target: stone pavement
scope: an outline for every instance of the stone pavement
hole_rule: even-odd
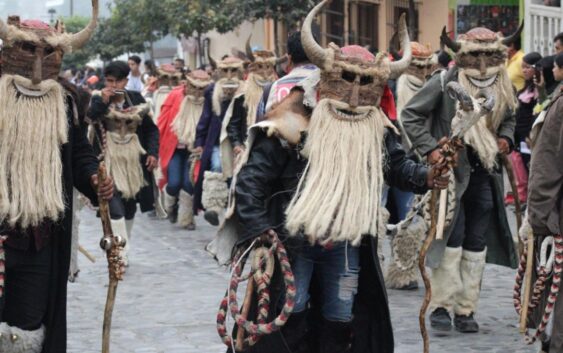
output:
[[[181,231],[167,221],[150,219],[144,215],[139,215],[135,224],[130,265],[124,281],[119,285],[114,315],[112,335],[112,353],[218,353],[226,351],[215,330],[216,311],[222,295],[226,289],[229,275],[226,269],[219,267],[204,250],[204,246],[212,238],[214,231],[202,218],[198,218],[198,230],[194,232]],[[512,270],[494,266],[487,266],[478,318],[482,328],[479,334],[463,335],[454,332],[440,336],[431,332],[431,353],[453,352],[458,353],[482,352],[507,353],[511,352],[526,353],[538,352],[538,348],[525,346],[517,330],[517,316],[514,311],[511,299],[514,275]],[[69,283],[68,318],[69,335],[68,353],[99,353],[101,349],[101,332],[108,279],[105,258],[98,245],[101,232],[100,222],[89,209],[80,213],[81,222],[80,227],[81,244],[98,259],[94,265],[79,254],[81,272],[76,283]],[[396,342],[396,352],[401,353],[423,352],[418,327],[418,312],[424,292],[420,289],[412,292],[390,290],[389,295]],[[386,244],[386,256],[390,252]]]

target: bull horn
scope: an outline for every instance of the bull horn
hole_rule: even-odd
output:
[[[452,40],[448,35],[446,31],[446,26],[444,26],[441,34],[440,39],[441,43],[449,48],[455,53],[457,53],[461,48],[461,44],[456,41]]]
[[[247,59],[253,62],[256,60],[253,54],[253,53],[250,42],[252,35],[251,33],[248,38],[246,42],[246,53]]]
[[[301,37],[302,44],[305,52],[310,61],[314,64],[320,68],[323,68],[328,54],[326,50],[324,49],[316,42],[312,32],[312,24],[314,19],[328,0],[324,0],[314,7],[309,13],[304,21],[302,26]]]
[[[517,40],[519,39],[524,27],[524,21],[522,21],[518,29],[511,35],[502,39],[502,44],[508,46],[513,43]]]
[[[398,30],[401,46],[403,50],[403,55],[401,59],[397,61],[390,63],[390,77],[395,78],[399,77],[408,67],[412,60],[412,50],[409,36],[407,28],[405,12],[400,16],[399,25],[399,30]]]
[[[81,31],[72,35],[71,40],[71,46],[73,50],[79,49],[83,47],[88,41],[93,34],[97,25],[98,16],[99,10],[99,4],[98,0],[92,0],[92,18],[86,27]]]
[[[398,32],[394,32],[394,33],[389,42],[389,51],[395,58],[399,56],[399,52],[400,50],[398,41]]]

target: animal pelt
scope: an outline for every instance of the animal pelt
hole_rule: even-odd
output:
[[[401,288],[418,279],[417,269],[418,255],[422,241],[428,230],[427,226],[422,217],[415,215],[412,222],[407,228],[399,228],[392,240],[392,256],[390,264],[387,270],[385,281],[388,288]]]
[[[478,252],[463,250],[460,266],[462,285],[462,289],[456,297],[456,302],[454,310],[457,315],[469,315],[476,312],[480,295],[481,289],[482,276],[484,271],[486,260],[486,250]]]
[[[37,225],[45,219],[57,221],[64,211],[65,203],[63,199],[61,146],[68,141],[68,121],[63,87],[54,80],[46,80],[37,85],[33,85],[30,80],[19,76],[3,75],[0,79],[0,106],[2,110],[0,117],[0,186],[0,218],[12,226],[17,224],[23,228]],[[26,89],[32,88],[42,95],[36,97],[30,97],[19,90],[16,86]]]
[[[417,197],[412,208],[406,218],[396,226],[396,233],[393,238],[391,246],[391,251],[392,259],[386,275],[386,285],[390,288],[400,288],[417,279],[418,253],[430,227],[430,196],[431,190],[427,194],[422,197]],[[456,202],[455,195],[455,177],[451,172],[448,190],[446,210],[445,229],[452,224],[455,213]]]
[[[178,222],[179,227],[187,227],[191,224],[194,224],[193,203],[193,197],[183,190],[180,191],[179,199]]]
[[[11,353],[41,353],[45,335],[45,326],[33,331],[22,330],[16,327],[12,327],[3,322],[0,325],[0,352]],[[12,337],[18,337],[15,339]]]
[[[206,171],[204,175],[203,185],[202,202],[203,207],[208,210],[214,210],[218,212],[224,209],[227,205],[228,194],[229,192],[226,180],[221,173]]]
[[[128,143],[124,144],[114,142],[113,132],[108,132],[107,145],[107,149],[105,159],[109,172],[113,179],[116,187],[122,194],[125,199],[133,199],[146,183],[143,174],[142,166],[139,158],[146,153],[140,143],[138,135],[134,133],[129,136],[131,140]],[[119,135],[114,139],[119,142]]]
[[[462,248],[460,247],[456,248],[446,247],[440,266],[432,271],[431,281],[432,293],[432,297],[429,309],[431,312],[440,307],[446,309],[449,311],[453,311],[456,296],[463,288],[460,271],[460,266],[462,254]]]

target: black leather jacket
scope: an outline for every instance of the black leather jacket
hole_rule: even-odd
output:
[[[233,104],[234,104],[231,118],[226,128],[229,139],[233,148],[237,146],[243,146],[246,140],[247,136],[247,110],[244,106],[244,102],[245,96],[243,95],[234,100]]]
[[[269,138],[262,131],[257,137],[252,147],[248,161],[239,172],[235,188],[236,194],[236,211],[241,227],[239,242],[243,242],[259,235],[272,228],[282,235],[286,233],[284,229],[285,218],[284,213],[296,189],[299,179],[302,174],[307,162],[300,156],[299,151],[276,138]],[[428,168],[407,158],[406,154],[399,142],[398,137],[394,132],[387,130],[385,134],[385,180],[389,185],[397,187],[402,190],[423,193],[427,191],[427,178]]]

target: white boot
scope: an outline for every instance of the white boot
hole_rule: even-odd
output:
[[[445,308],[448,312],[452,311],[455,302],[455,298],[462,289],[462,282],[460,272],[460,266],[462,255],[462,248],[460,247],[456,248],[446,247],[440,266],[432,271],[431,281],[432,291],[432,297],[430,305],[430,311],[432,312],[438,308]]]
[[[166,189],[166,185],[163,189],[164,201],[164,207],[169,219],[171,223],[176,223],[178,215],[178,198],[167,193]]]
[[[467,316],[476,312],[481,290],[481,284],[486,261],[486,250],[479,252],[475,252],[463,250],[461,261],[461,273],[462,289],[455,298],[456,302],[454,310],[456,315],[462,315]]]
[[[207,171],[204,174],[204,178],[202,188],[202,204],[206,211],[205,212],[204,217],[211,225],[218,226],[219,224],[219,216],[223,211],[227,204],[229,190],[225,179],[222,173],[218,173]]]
[[[193,197],[183,190],[181,190],[180,193],[179,198],[178,221],[178,225],[183,228],[187,228],[189,230],[195,230],[195,224],[193,212]]]
[[[121,218],[116,220],[111,220],[112,232],[113,230],[114,236],[120,236],[126,241],[126,245],[123,250],[121,256],[122,254],[123,261],[125,266],[128,266],[128,260],[129,240],[128,233],[125,218]]]
[[[5,353],[41,353],[45,335],[45,326],[33,331],[22,330],[18,328],[9,326],[5,323],[0,323],[0,352]]]

